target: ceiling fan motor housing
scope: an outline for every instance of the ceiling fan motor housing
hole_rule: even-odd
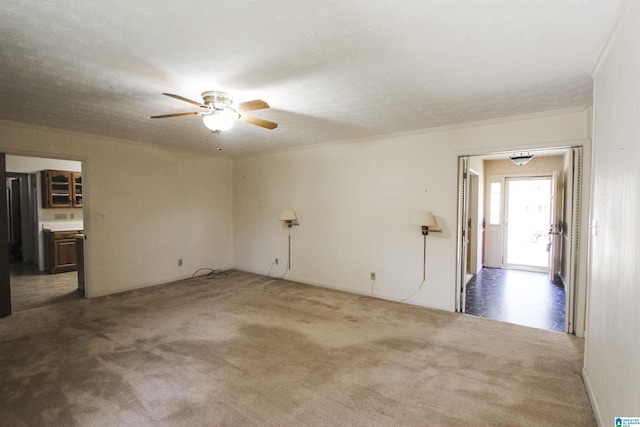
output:
[[[224,92],[218,91],[207,91],[202,93],[202,97],[205,105],[206,105],[213,109],[223,109],[232,105],[234,100],[230,94]]]

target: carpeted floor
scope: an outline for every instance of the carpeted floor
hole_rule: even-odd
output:
[[[97,299],[76,301],[24,311],[0,320],[0,423],[4,425],[78,425],[85,426],[130,425],[241,426],[252,425],[371,425],[596,426],[580,375],[582,364],[582,340],[566,334],[530,328],[474,317],[363,297],[232,270],[227,278],[216,280],[202,277]]]

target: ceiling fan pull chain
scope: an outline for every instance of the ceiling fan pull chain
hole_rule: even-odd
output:
[[[217,144],[217,151],[222,151],[222,149],[220,145],[220,141],[219,137],[216,138]],[[211,131],[212,134],[216,134],[218,136],[220,135],[220,131],[218,130],[214,131]]]

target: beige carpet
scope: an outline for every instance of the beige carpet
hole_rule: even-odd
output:
[[[25,311],[0,321],[0,425],[96,425],[182,425],[189,426],[304,425],[549,426],[596,426],[581,378],[582,340],[565,334],[529,328],[479,318],[372,299],[241,272],[231,272],[228,278],[217,280],[202,277],[103,298],[71,302]]]

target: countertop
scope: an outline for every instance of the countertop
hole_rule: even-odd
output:
[[[46,229],[53,231],[83,231],[83,221],[65,221],[63,222],[42,222],[41,227],[43,230]]]

